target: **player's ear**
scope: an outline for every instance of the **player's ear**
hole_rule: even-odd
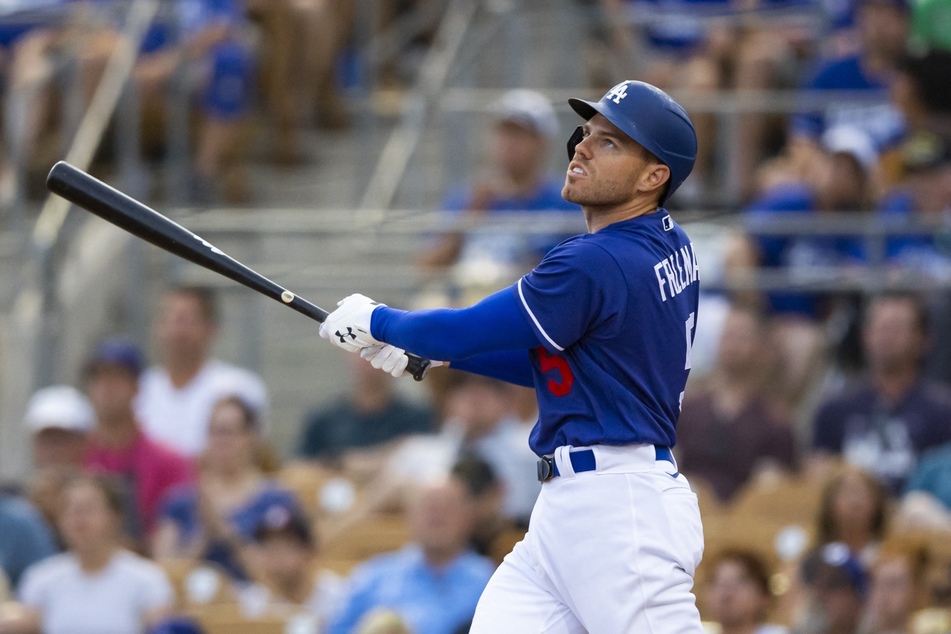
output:
[[[641,180],[640,189],[645,192],[653,192],[663,190],[670,178],[670,168],[659,162],[650,162],[642,173]]]

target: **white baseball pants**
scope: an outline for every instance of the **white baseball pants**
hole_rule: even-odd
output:
[[[575,474],[568,456],[569,447],[560,447],[554,455],[560,476],[545,482],[532,514],[528,532],[495,572],[479,601],[470,634],[703,634],[700,619],[692,592],[693,576],[703,552],[703,534],[696,497],[674,463],[657,460],[652,444],[621,447],[593,446],[598,470]]]

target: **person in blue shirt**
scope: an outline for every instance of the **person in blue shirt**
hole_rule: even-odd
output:
[[[208,445],[202,456],[202,471],[196,484],[183,485],[169,492],[165,499],[153,541],[153,553],[158,559],[188,557],[199,558],[216,563],[236,581],[248,581],[249,575],[245,559],[245,548],[252,540],[255,528],[273,507],[281,507],[298,512],[300,508],[293,494],[267,478],[256,464],[255,458],[259,444],[259,420],[257,414],[240,397],[226,396],[217,403],[211,415]]]
[[[470,550],[468,544],[473,528],[475,513],[473,501],[461,480],[454,477],[427,487],[420,491],[408,512],[414,541],[399,551],[376,556],[356,568],[349,579],[340,610],[328,630],[329,634],[351,634],[372,613],[384,610],[395,612],[414,634],[452,634],[471,619],[480,596],[494,570],[492,562]]]
[[[539,262],[546,252],[567,236],[562,233],[542,234],[521,234],[492,227],[492,220],[517,212],[536,214],[555,212],[578,212],[578,206],[561,198],[561,183],[546,172],[551,144],[558,131],[557,118],[553,107],[545,96],[535,91],[520,89],[509,91],[493,105],[494,120],[489,147],[489,162],[484,173],[473,182],[453,188],[443,202],[445,222],[451,229],[460,223],[483,219],[486,225],[468,232],[448,231],[419,257],[423,268],[439,270],[452,266],[480,270],[479,278],[487,271],[496,271],[502,280],[494,288],[507,283]],[[497,280],[491,279],[486,282],[493,285]]]
[[[889,90],[896,78],[898,66],[904,55],[908,29],[908,3],[904,0],[858,0],[856,17],[861,50],[854,54],[832,59],[820,59],[803,88],[809,91],[845,91],[855,93],[855,98],[835,96],[821,108],[806,110],[793,116],[790,122],[790,142],[794,160],[807,164],[811,155],[810,150],[818,150],[822,133],[833,127],[843,125],[857,126],[870,136],[879,154],[892,149],[901,141],[904,133],[904,120],[900,111],[889,99]]]
[[[186,63],[188,87],[196,92],[195,99],[202,115],[202,123],[194,159],[194,180],[191,184],[191,194],[201,202],[207,202],[216,195],[215,181],[223,180],[223,195],[232,202],[242,202],[250,195],[240,163],[243,126],[252,106],[255,65],[250,49],[243,43],[242,33],[245,17],[243,5],[237,0],[175,0],[153,25],[145,37],[134,75],[142,93],[140,99],[150,113],[167,102],[169,85],[179,64]]]
[[[31,565],[57,553],[53,532],[38,511],[28,501],[6,493],[0,493],[0,572],[4,573],[15,589],[24,571]]]
[[[345,298],[321,326],[321,336],[398,376],[406,366],[404,350],[451,364],[456,368],[535,388],[540,415],[528,442],[538,457],[538,477],[543,483],[525,539],[506,557],[481,597],[471,631],[477,634],[505,632],[644,632],[662,626],[665,632],[701,633],[702,628],[691,589],[703,542],[697,501],[672,454],[683,391],[689,370],[699,296],[699,268],[691,241],[662,206],[692,171],[697,151],[696,132],[685,110],[658,88],[640,81],[623,81],[596,102],[573,99],[568,103],[585,121],[568,140],[569,164],[561,196],[581,206],[589,233],[563,240],[529,273],[512,285],[467,308],[408,312],[383,306],[360,294]]]

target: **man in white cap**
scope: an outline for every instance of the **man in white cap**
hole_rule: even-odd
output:
[[[532,90],[516,89],[506,93],[493,106],[494,121],[489,146],[488,162],[483,173],[471,184],[453,189],[443,203],[443,209],[449,214],[452,223],[467,222],[478,217],[508,212],[544,212],[548,211],[577,212],[579,206],[566,202],[561,196],[562,181],[546,173],[553,141],[559,134],[558,120],[553,107],[545,96]],[[466,279],[466,271],[478,271],[482,277],[491,273],[503,278],[514,277],[536,264],[546,252],[564,237],[559,235],[530,235],[521,240],[510,232],[479,230],[464,236],[462,232],[446,232],[435,246],[421,257],[422,266],[438,269],[458,264],[464,269],[458,272]],[[493,283],[497,280],[479,279],[475,282]]]
[[[34,393],[27,405],[23,420],[24,425],[30,431],[34,468],[26,487],[28,498],[55,532],[60,506],[62,489],[66,482],[83,469],[83,460],[89,434],[94,427],[94,415],[91,405],[83,394],[73,386],[58,385],[43,388]]]
[[[83,456],[87,435],[94,426],[94,415],[89,401],[75,388],[64,384],[40,389],[29,400],[24,417],[24,424],[31,433],[34,464],[37,470],[52,468],[81,469]]]

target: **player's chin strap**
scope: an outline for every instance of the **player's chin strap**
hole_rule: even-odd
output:
[[[584,135],[582,126],[578,126],[569,138],[567,142],[567,149],[569,161],[573,160],[576,146],[584,139]]]

